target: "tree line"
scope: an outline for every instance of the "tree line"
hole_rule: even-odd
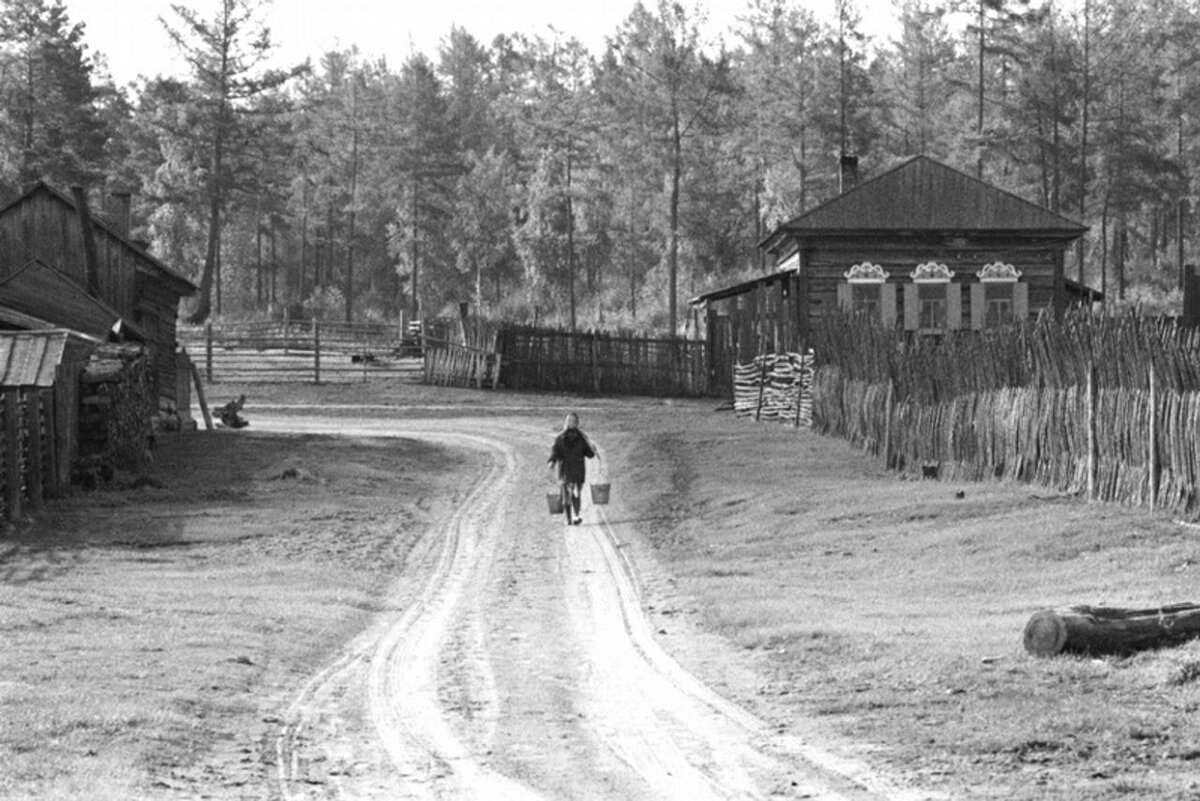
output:
[[[751,0],[732,29],[708,36],[703,7],[665,0],[635,4],[598,53],[567,37],[506,33],[485,44],[455,26],[432,56],[414,52],[399,64],[364,57],[351,47],[285,69],[273,68],[265,0],[205,0],[163,9],[162,31],[190,67],[186,76],[155,75],[118,88],[59,0],[0,0],[0,199],[7,202],[36,180],[89,188],[94,198],[131,190],[137,232],[162,260],[192,276],[201,290],[185,312],[194,321],[233,316],[383,320],[455,313],[462,302],[485,316],[558,325],[684,332],[690,322],[687,297],[772,269],[756,246],[776,225],[836,195],[841,155],[857,156],[866,177],[919,153],[928,155],[1092,227],[1068,266],[1069,276],[1103,290],[1111,300],[1169,309],[1178,306],[1185,263],[1194,257],[1200,120],[1192,111],[1200,94],[1200,4],[1192,0],[898,0],[893,31],[885,40],[867,35],[856,0],[838,0],[833,20],[818,18],[799,0]]]

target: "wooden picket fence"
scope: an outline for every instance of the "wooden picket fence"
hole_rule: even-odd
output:
[[[761,355],[749,363],[734,365],[734,411],[738,416],[752,417],[756,420],[772,420],[799,426],[812,425],[812,401],[813,359],[811,354],[784,353]]]
[[[519,390],[699,397],[710,395],[705,342],[679,338],[658,338],[595,332],[580,333],[522,326],[504,326],[498,331],[496,348],[502,363],[500,380],[506,388]]]

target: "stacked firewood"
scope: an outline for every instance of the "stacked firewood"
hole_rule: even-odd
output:
[[[813,375],[812,356],[795,353],[759,355],[751,363],[735,365],[734,379],[734,410],[737,415],[784,422],[796,425],[812,425],[812,385]]]
[[[139,344],[106,344],[97,349],[85,367],[81,380],[79,462],[76,466],[76,481],[86,485],[100,483],[112,475],[114,470],[137,470],[148,459],[152,441],[152,422],[156,407],[150,376],[150,361],[145,347]]]

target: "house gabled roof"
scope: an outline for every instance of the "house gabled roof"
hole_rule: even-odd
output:
[[[851,189],[779,226],[761,245],[768,250],[775,250],[787,240],[824,234],[831,235],[871,233],[880,234],[924,231],[1018,233],[1056,238],[1074,239],[1088,230],[1086,226],[921,154]]]
[[[122,316],[105,302],[88,294],[86,290],[70,277],[55,268],[35,259],[28,262],[8,276],[0,279],[0,301],[7,309],[47,323],[52,326],[70,329],[105,342],[118,321],[122,321]]]
[[[144,265],[174,286],[180,295],[187,296],[195,293],[198,288],[192,281],[180,272],[168,266],[116,230],[101,217],[93,214],[91,218],[93,227],[98,231],[115,240],[130,251]],[[40,181],[11,203],[0,210],[0,217],[37,194],[45,193],[67,207],[74,214],[78,212],[74,199],[43,181]]]

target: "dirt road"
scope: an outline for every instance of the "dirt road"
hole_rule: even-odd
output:
[[[444,421],[346,420],[258,415],[255,430],[418,438],[485,453],[487,469],[473,479],[465,498],[411,563],[428,577],[412,598],[398,591],[369,627],[295,693],[276,738],[278,792],[282,798],[690,799],[771,798],[864,799],[900,796],[861,767],[792,737],[776,736],[762,721],[712,692],[681,669],[657,644],[643,617],[638,579],[624,547],[635,531],[620,505],[585,507],[585,525],[570,528],[544,509],[546,432],[518,418]]]

